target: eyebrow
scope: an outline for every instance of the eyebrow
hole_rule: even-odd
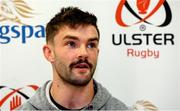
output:
[[[93,37],[95,38],[91,38],[87,41],[95,41],[99,42],[99,38],[97,37]]]
[[[78,37],[76,36],[66,35],[63,40],[69,39],[78,40],[79,41]],[[99,39],[98,37],[94,37],[92,38],[91,38],[87,41],[97,41],[98,43]]]
[[[79,40],[78,37],[69,35],[66,35],[63,39],[63,40],[68,39]]]

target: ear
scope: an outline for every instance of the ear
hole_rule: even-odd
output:
[[[46,45],[43,46],[43,52],[45,57],[48,61],[52,63],[53,61],[54,63],[54,54],[52,46],[46,44]]]
[[[97,50],[97,55],[99,55],[99,47]]]

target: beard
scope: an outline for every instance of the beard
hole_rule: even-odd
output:
[[[86,86],[91,80],[94,74],[96,67],[97,61],[94,65],[91,63],[86,59],[85,60],[81,59],[78,60],[71,63],[72,64],[67,65],[57,58],[56,57],[56,61],[54,65],[55,67],[55,69],[59,77],[64,83],[66,83],[70,84],[74,86]],[[87,76],[85,77],[77,76],[73,71],[73,70],[75,67],[76,66],[79,64],[82,64],[80,63],[86,64],[88,66],[89,70],[90,71],[86,74],[85,75]],[[80,72],[79,75],[81,75],[81,74]],[[83,76],[83,73],[82,75]]]

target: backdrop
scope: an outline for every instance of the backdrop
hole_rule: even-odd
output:
[[[157,108],[160,110],[180,110],[180,57],[180,34],[179,30],[180,20],[179,12],[180,8],[180,0],[0,0],[0,109],[10,110],[21,104],[17,104],[13,106],[11,104],[16,101],[20,101],[24,102],[35,93],[36,89],[42,85],[46,81],[52,79],[52,73],[51,64],[46,61],[43,55],[42,48],[45,43],[45,28],[46,24],[62,7],[71,6],[75,6],[85,11],[88,11],[96,15],[98,19],[98,25],[101,33],[100,42],[100,52],[97,69],[94,78],[109,90],[111,94],[122,101],[130,107],[133,107],[134,103],[138,108],[137,104],[146,108],[153,106],[155,110]]]

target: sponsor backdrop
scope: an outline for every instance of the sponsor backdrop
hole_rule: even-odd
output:
[[[47,62],[43,56],[42,47],[45,43],[45,25],[62,7],[69,6],[76,6],[84,10],[94,13],[98,18],[98,24],[101,33],[100,46],[100,52],[97,70],[94,78],[101,83],[116,97],[121,100],[130,107],[138,109],[167,110],[180,110],[180,45],[180,34],[179,29],[180,21],[179,10],[180,0],[0,0],[0,110],[12,110],[24,102],[35,93],[36,90],[46,81],[52,79],[52,71],[50,63]]]

